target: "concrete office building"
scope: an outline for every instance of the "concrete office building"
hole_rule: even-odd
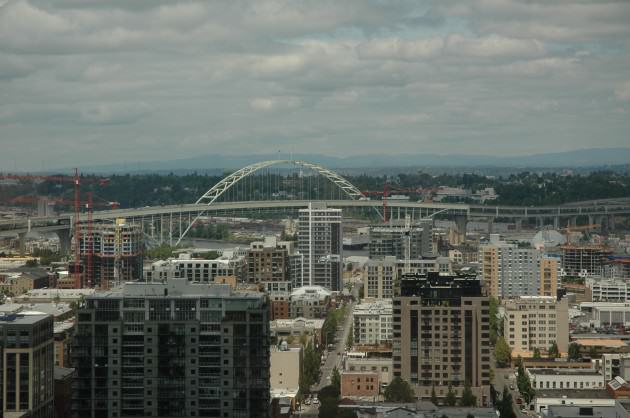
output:
[[[542,352],[547,352],[550,346],[555,342],[558,346],[560,353],[567,353],[569,340],[568,317],[568,303],[566,297],[559,301],[555,297],[547,296],[524,296],[508,300],[504,303],[505,314],[504,319],[504,335],[508,344],[513,349],[513,356],[521,355],[526,358],[532,355],[536,348]]]
[[[353,320],[354,344],[360,344],[377,345],[391,343],[392,337],[392,304],[391,300],[380,300],[366,301],[355,306],[352,314]]]
[[[127,283],[119,290],[96,294],[87,298],[77,312],[77,331],[72,357],[77,376],[73,399],[73,417],[166,416],[268,417],[270,400],[268,309],[264,295],[256,293],[233,293],[228,285],[191,283],[185,279],[170,279],[165,283]]]
[[[394,377],[399,376],[410,383],[417,397],[429,399],[434,388],[438,397],[444,399],[450,385],[459,398],[468,382],[480,406],[489,404],[490,367],[489,316],[489,298],[483,295],[480,283],[475,277],[446,275],[430,273],[423,276],[408,275],[401,279],[400,294],[393,299],[393,345]]]
[[[393,256],[399,259],[404,259],[408,256],[411,259],[419,259],[434,255],[433,242],[433,224],[430,219],[408,227],[404,225],[376,226],[370,228],[369,233],[370,237],[369,250],[369,254],[370,258],[389,256]]]
[[[13,314],[0,316],[0,335],[2,351],[2,406],[2,417],[54,418],[54,357],[53,334],[53,316],[37,313],[27,314]]]
[[[547,296],[554,296],[557,289],[560,270],[560,264],[556,258],[546,256],[541,250],[528,248],[518,248],[518,246],[495,240],[489,244],[480,247],[480,258],[484,286],[488,289],[491,296],[505,298],[540,295]]]
[[[121,282],[140,280],[143,276],[144,242],[143,234],[140,226],[128,223],[123,219],[118,219],[115,224],[95,224],[91,231],[85,229],[81,230],[80,253],[84,279],[84,287],[95,287],[108,288]],[[92,249],[92,264],[88,263],[89,249]]]
[[[342,238],[342,209],[328,209],[324,203],[309,203],[308,209],[299,209],[298,230],[298,250],[302,256],[302,270],[300,286],[309,285],[317,285],[325,287],[333,291],[341,290],[342,286],[343,253]]]

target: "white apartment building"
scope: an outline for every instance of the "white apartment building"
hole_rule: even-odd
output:
[[[550,369],[546,368],[542,369],[528,368],[526,372],[531,382],[533,388],[538,390],[549,389],[604,389],[604,378],[603,374],[595,370],[573,369]]]
[[[299,210],[298,229],[298,250],[302,257],[302,271],[299,277],[302,282],[298,284],[294,279],[295,286],[314,285],[322,286],[334,291],[342,290],[343,251],[342,228],[342,209],[328,209],[324,203],[310,203],[308,208]]]
[[[391,343],[392,339],[393,325],[393,313],[392,300],[384,299],[379,300],[367,301],[355,306],[353,313],[353,320],[354,344],[376,344]]]
[[[180,254],[180,258],[170,258],[166,260],[161,260],[151,264],[149,268],[145,269],[144,276],[146,281],[161,281],[171,278],[186,278],[190,281],[206,283],[214,282],[215,277],[222,276],[235,276],[240,281],[244,281],[246,272],[246,256],[227,253],[222,256],[213,260],[199,259],[192,259],[189,254]]]
[[[627,281],[613,278],[589,277],[585,281],[586,286],[591,289],[593,302],[626,302],[630,300],[630,287]]]
[[[630,353],[604,353],[602,356],[602,369],[604,376],[604,381],[608,382],[618,376],[622,377],[625,381],[630,378]]]
[[[545,296],[523,296],[515,299],[506,300],[504,304],[505,313],[504,320],[504,335],[508,344],[513,349],[512,356],[521,355],[528,358],[536,348],[545,353],[555,341],[561,354],[567,353],[569,337],[568,322],[568,305],[566,297],[558,302],[555,297]]]

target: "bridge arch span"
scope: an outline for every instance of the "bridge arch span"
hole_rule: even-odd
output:
[[[270,160],[249,165],[238,170],[229,175],[217,183],[199,198],[195,203],[200,204],[212,205],[220,197],[233,186],[243,179],[255,173],[260,170],[277,165],[293,165],[307,168],[317,172],[326,178],[338,187],[352,200],[356,200],[364,196],[360,190],[340,175],[320,165],[300,160]],[[178,245],[196,222],[205,212],[198,214],[195,218],[181,234],[177,242]]]
[[[234,185],[244,178],[262,169],[276,165],[293,165],[300,166],[314,170],[325,177],[336,185],[348,195],[352,199],[358,199],[364,195],[353,185],[340,175],[319,165],[299,160],[270,160],[249,165],[238,170],[228,176],[215,185],[210,189],[196,201],[197,204],[206,203],[209,205],[216,201],[220,196]]]

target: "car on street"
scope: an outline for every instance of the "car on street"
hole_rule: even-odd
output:
[[[303,403],[306,405],[310,405],[311,404],[311,400],[308,398],[306,398]]]
[[[317,397],[314,397],[312,402],[316,405],[319,404],[319,401]]]
[[[513,384],[512,383],[509,387],[510,390],[515,390],[515,388]]]

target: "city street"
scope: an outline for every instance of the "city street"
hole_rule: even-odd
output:
[[[532,418],[521,411],[522,405],[516,404],[517,398],[521,397],[518,390],[516,386],[516,382],[515,378],[514,369],[510,368],[506,368],[504,369],[496,369],[495,372],[494,385],[495,389],[499,395],[501,395],[505,386],[507,386],[512,396],[513,404],[513,409],[517,417],[518,418]],[[510,385],[514,385],[514,390],[509,389]],[[510,378],[506,378],[507,375]]]

